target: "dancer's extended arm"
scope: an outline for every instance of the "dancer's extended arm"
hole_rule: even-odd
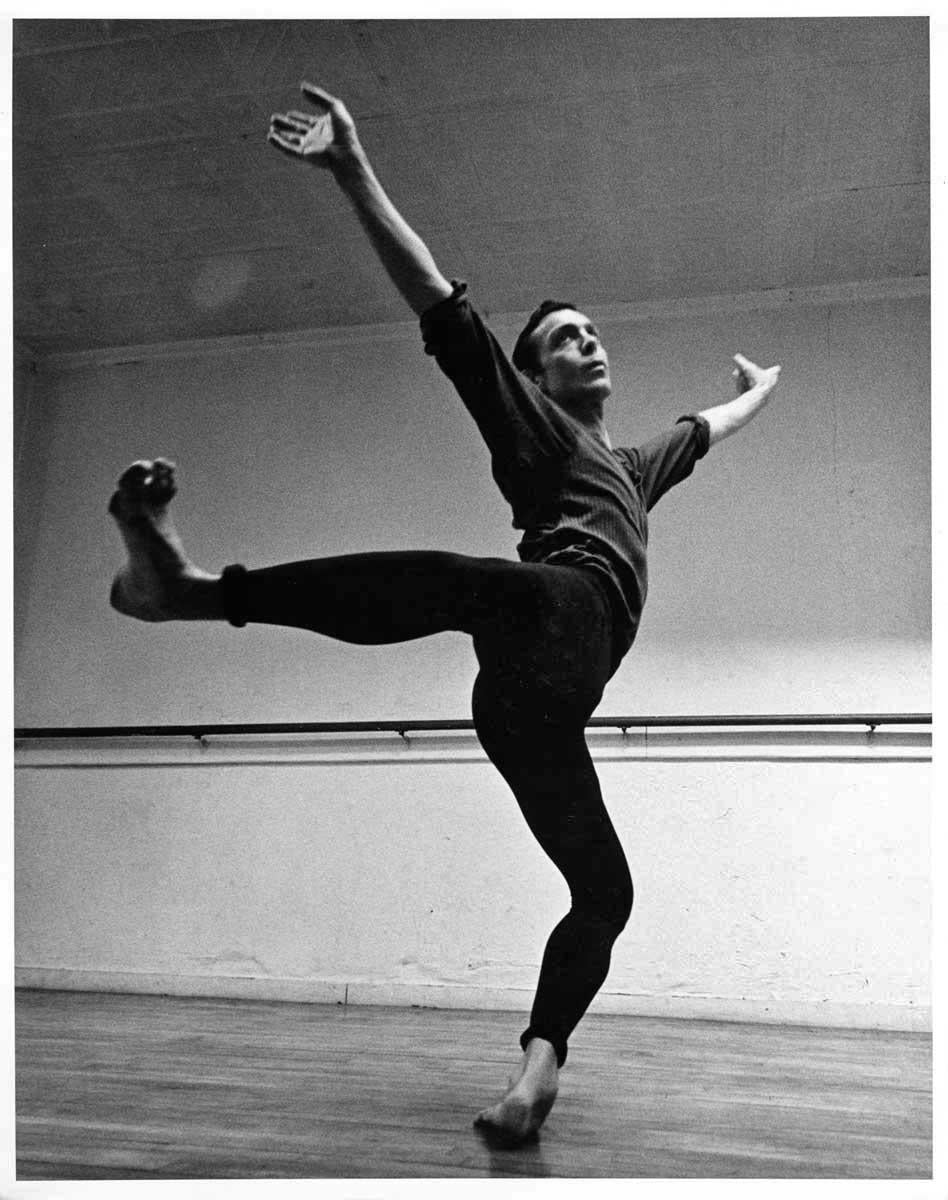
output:
[[[733,372],[738,382],[739,395],[735,400],[703,411],[700,415],[708,421],[710,432],[709,441],[712,445],[742,428],[767,404],[777,385],[780,372],[780,365],[762,369],[740,354],[733,356],[738,368]]]
[[[399,291],[416,314],[420,315],[452,293],[452,286],[441,274],[427,246],[400,215],[380,184],[358,139],[354,121],[343,103],[320,88],[304,83],[301,87],[303,95],[314,106],[315,114],[296,111],[273,115],[268,141],[290,156],[314,166],[329,169],[352,204],[384,267]]]

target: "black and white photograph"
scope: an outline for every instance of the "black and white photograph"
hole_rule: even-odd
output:
[[[896,8],[884,15],[437,15],[176,18],[14,16],[8,23],[11,74],[12,480],[11,1040],[15,1051],[9,1200],[72,1182],[351,1181],[351,1198],[423,1181],[489,1181],[505,1195],[534,1181],[912,1181],[933,1198],[932,775],[931,17]]]

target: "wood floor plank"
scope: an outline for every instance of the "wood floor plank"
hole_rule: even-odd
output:
[[[17,1173],[19,1179],[596,1177],[922,1179],[931,1177],[931,1037],[917,1034],[603,1016],[588,1016],[573,1039],[559,1099],[538,1140],[513,1152],[488,1148],[470,1126],[477,1109],[499,1098],[516,1058],[523,1014],[421,1010],[37,991],[17,993]]]

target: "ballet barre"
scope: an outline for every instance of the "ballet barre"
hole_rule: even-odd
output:
[[[19,727],[14,729],[15,740],[24,740],[148,737],[191,737],[200,742],[211,736],[301,734],[395,733],[405,739],[410,733],[472,731],[475,723],[470,719],[407,719],[399,720],[324,722],[253,722],[78,726],[54,727]],[[871,734],[880,726],[932,726],[932,713],[862,713],[858,714],[774,714],[594,716],[587,721],[586,729],[618,729],[624,734],[631,729],[665,728],[786,727],[866,726]]]

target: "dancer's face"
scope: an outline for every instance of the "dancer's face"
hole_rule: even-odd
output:
[[[608,359],[597,330],[589,318],[575,310],[563,309],[552,312],[540,322],[533,334],[533,346],[539,369],[531,373],[538,384],[551,399],[565,407],[591,401],[602,402],[612,393]]]

